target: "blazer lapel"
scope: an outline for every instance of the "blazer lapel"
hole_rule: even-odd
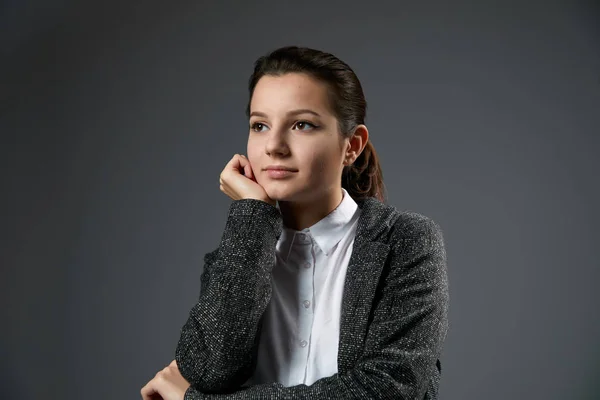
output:
[[[362,354],[375,294],[382,272],[390,251],[390,246],[387,242],[387,237],[390,229],[394,224],[399,215],[394,207],[385,204],[372,197],[356,201],[362,210],[358,223],[352,253],[349,262],[345,280],[340,321],[340,334],[338,352],[338,372],[343,373],[354,367],[356,363]]]
[[[340,326],[340,336],[338,354],[338,372],[342,374],[353,367],[362,353],[373,300],[380,277],[390,249],[389,245],[379,242],[372,241],[359,243],[354,249],[349,262],[344,288]]]

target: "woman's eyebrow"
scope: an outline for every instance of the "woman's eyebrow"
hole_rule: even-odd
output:
[[[322,116],[318,113],[312,110],[308,109],[297,109],[295,110],[291,110],[285,114],[289,116],[301,114],[310,114],[314,115],[318,117]],[[249,115],[252,116],[256,116],[266,118],[268,118],[267,114],[258,111],[254,111]]]

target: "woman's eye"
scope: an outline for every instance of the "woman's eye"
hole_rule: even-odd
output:
[[[306,131],[311,130],[317,128],[317,126],[309,122],[305,121],[299,121],[294,124],[293,129],[297,129],[302,131]],[[267,129],[267,125],[257,122],[255,123],[250,126],[251,130],[252,130],[256,132],[261,132]]]
[[[259,132],[261,132],[263,127],[265,127],[265,125],[261,123],[255,123],[251,125],[251,129],[254,131]]]
[[[310,127],[311,130],[317,127],[313,124],[309,122],[305,121],[299,121],[294,125],[300,129],[298,130],[308,130],[303,128]]]

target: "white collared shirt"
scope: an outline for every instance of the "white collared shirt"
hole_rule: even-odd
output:
[[[343,199],[336,209],[309,228],[298,231],[284,227],[276,246],[276,259],[272,274],[272,298],[265,312],[258,350],[258,360],[254,376],[244,385],[278,382],[287,387],[301,384],[310,385],[319,379],[337,373],[337,363],[342,297],[347,268],[352,251],[360,209],[344,188]]]

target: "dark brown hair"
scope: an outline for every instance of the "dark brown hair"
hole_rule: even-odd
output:
[[[351,137],[359,124],[364,124],[366,116],[367,103],[360,83],[354,71],[345,63],[331,54],[310,48],[293,46],[287,46],[275,50],[266,55],[259,57],[255,63],[254,71],[249,80],[249,89],[250,99],[247,106],[246,114],[249,118],[251,98],[257,83],[264,75],[279,76],[288,73],[305,73],[330,86],[330,103],[339,125],[341,133],[344,137]],[[342,173],[342,185],[355,200],[374,197],[385,203],[385,191],[382,172],[376,152],[369,139],[362,152],[352,165],[345,166]]]

